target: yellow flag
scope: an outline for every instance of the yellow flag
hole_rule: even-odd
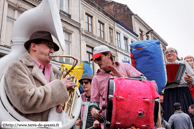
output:
[[[75,68],[69,73],[72,75],[74,75],[79,81],[82,77],[83,71],[83,62],[80,62],[82,63],[78,66],[73,67]],[[61,68],[62,70],[65,66],[68,70],[72,67],[72,65],[66,64],[62,64]],[[80,84],[78,81],[78,89]]]

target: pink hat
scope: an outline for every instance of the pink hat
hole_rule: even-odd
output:
[[[94,48],[93,55],[94,56],[90,59],[92,60],[100,57],[102,53],[102,52],[106,52],[111,50],[107,47],[108,46],[102,45],[99,46]]]

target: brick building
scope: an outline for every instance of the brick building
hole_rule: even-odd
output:
[[[127,5],[112,1],[104,0],[92,0],[107,12],[119,21],[120,21],[126,26],[130,29],[133,30],[132,19],[132,15],[134,15],[134,14]]]

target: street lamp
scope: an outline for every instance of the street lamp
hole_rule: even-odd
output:
[[[153,31],[153,29],[152,29],[148,31],[143,35],[147,34],[146,35]]]

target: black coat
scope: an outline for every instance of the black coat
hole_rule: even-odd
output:
[[[194,127],[194,113],[191,117],[191,119],[193,127]]]

